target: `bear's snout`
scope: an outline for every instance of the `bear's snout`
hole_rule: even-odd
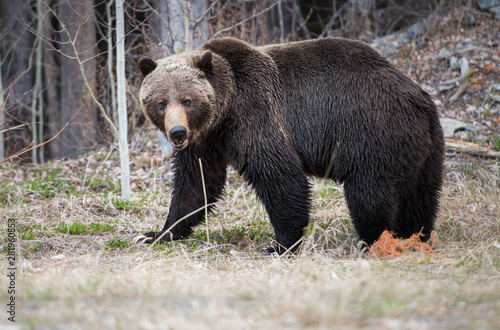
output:
[[[180,125],[173,127],[169,132],[169,134],[171,141],[172,146],[176,149],[180,149],[184,147],[187,144],[188,140],[187,128],[185,126]]]

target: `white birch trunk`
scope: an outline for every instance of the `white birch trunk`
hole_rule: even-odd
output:
[[[125,66],[125,55],[124,46],[125,42],[124,29],[124,17],[123,0],[115,0],[116,7],[116,17],[117,63],[117,88],[118,90],[117,99],[119,122],[120,141],[119,145],[120,149],[121,181],[122,199],[126,201],[130,201],[130,179],[129,156],[127,137],[127,114],[126,91]]]

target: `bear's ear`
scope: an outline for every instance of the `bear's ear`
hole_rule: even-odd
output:
[[[212,52],[208,50],[204,52],[202,56],[195,59],[194,64],[194,65],[202,71],[207,74],[211,74],[213,66],[212,65]]]
[[[149,74],[157,67],[157,63],[152,59],[148,57],[144,57],[140,59],[139,63],[139,67],[144,77],[145,77]]]

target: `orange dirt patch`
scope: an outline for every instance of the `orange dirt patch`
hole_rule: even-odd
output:
[[[418,233],[413,235],[407,239],[402,239],[394,237],[394,233],[389,231],[385,230],[378,239],[370,248],[367,254],[367,259],[373,258],[382,259],[391,259],[417,252],[422,253],[427,256],[434,256],[434,251],[429,243],[420,241],[420,237],[422,234]],[[438,239],[433,231],[431,236],[430,244]]]

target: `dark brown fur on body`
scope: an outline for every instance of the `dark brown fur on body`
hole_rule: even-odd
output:
[[[210,41],[199,50],[169,57],[156,63],[150,59],[142,60],[140,66],[145,76],[141,91],[141,101],[147,116],[168,136],[171,124],[165,118],[170,111],[185,112],[188,144],[176,152],[174,163],[175,173],[170,212],[163,230],[146,234],[147,238],[156,238],[178,219],[204,204],[198,158],[202,159],[209,203],[217,200],[223,192],[227,165],[231,164],[250,183],[268,211],[279,244],[287,249],[300,239],[309,220],[310,190],[307,175],[326,177],[344,183],[345,194],[353,222],[360,238],[370,244],[387,228],[403,238],[421,230],[427,239],[434,226],[441,184],[444,143],[436,109],[429,95],[363,42],[330,38],[263,47],[253,47],[236,39],[224,38]],[[173,228],[166,239],[176,239],[189,235],[193,227],[204,218],[200,212]],[[159,111],[158,102],[166,103],[166,111]]]

